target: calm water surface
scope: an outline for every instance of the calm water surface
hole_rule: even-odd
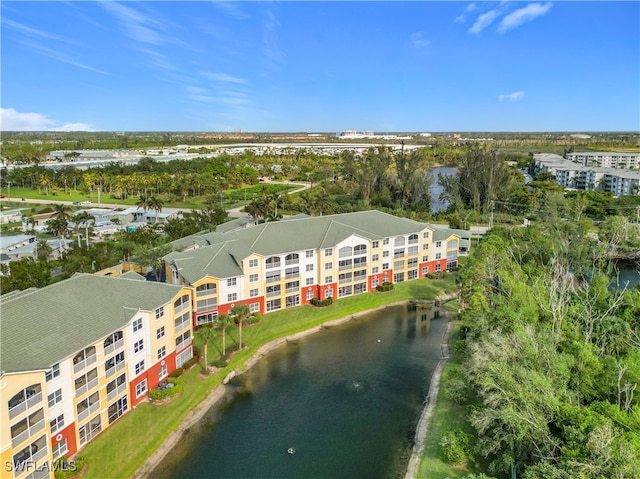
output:
[[[210,410],[198,428],[190,431],[185,440],[151,475],[155,478],[294,478],[299,479],[324,478],[331,479],[384,478],[403,477],[415,430],[432,373],[440,357],[440,342],[447,325],[444,319],[431,320],[426,311],[408,312],[405,307],[394,307],[323,331],[283,347],[272,353],[228,386],[224,401]],[[288,454],[288,448],[295,448],[295,454]]]

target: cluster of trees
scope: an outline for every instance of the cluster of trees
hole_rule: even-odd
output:
[[[636,391],[640,380],[640,288],[614,287],[611,281],[611,262],[604,253],[610,246],[639,245],[640,226],[620,217],[608,219],[595,231],[590,220],[566,221],[556,217],[547,219],[529,228],[494,228],[473,252],[461,275],[461,294],[467,306],[462,316],[469,329],[457,341],[456,350],[465,360],[443,387],[451,400],[462,405],[472,434],[457,442],[464,445],[467,458],[492,475],[504,478],[514,470],[523,479],[545,478],[556,479],[636,478],[640,472],[640,394]]]

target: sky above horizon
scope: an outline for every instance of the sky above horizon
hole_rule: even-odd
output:
[[[164,131],[337,132],[344,130],[387,132],[494,131],[640,131],[640,1],[608,2],[419,2],[222,2],[212,1],[178,2],[3,1],[0,5],[2,36],[1,131]]]

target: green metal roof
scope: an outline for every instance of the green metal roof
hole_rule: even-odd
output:
[[[11,372],[47,369],[58,362],[124,326],[140,310],[153,310],[169,302],[178,294],[182,287],[163,283],[142,281],[123,277],[112,277],[87,274],[76,274],[70,279],[39,289],[31,289],[7,298],[3,296],[0,323],[0,371]]]

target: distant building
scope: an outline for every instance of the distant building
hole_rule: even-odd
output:
[[[580,164],[587,167],[595,166],[600,167],[622,169],[636,169],[640,167],[640,153],[616,152],[572,152],[566,154],[566,159]]]

